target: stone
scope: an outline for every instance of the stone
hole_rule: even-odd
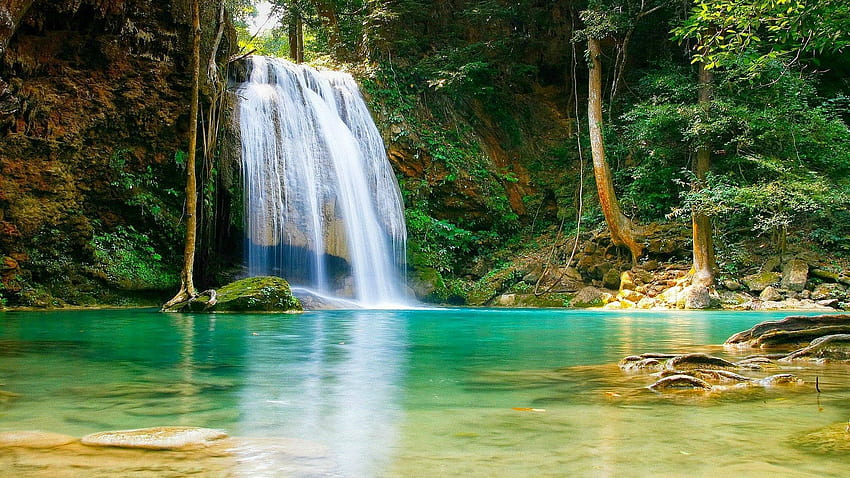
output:
[[[676,306],[678,302],[678,298],[682,291],[682,286],[675,285],[662,292],[657,298],[671,306]]]
[[[82,445],[127,448],[136,448],[154,450],[176,450],[207,446],[213,442],[227,437],[227,433],[221,430],[191,427],[170,427],[166,426],[140,429],[109,431],[96,433],[84,436],[81,440]]]
[[[850,334],[835,334],[815,338],[808,346],[794,352],[783,358],[779,359],[782,362],[788,362],[802,359],[824,361],[837,361],[846,362],[850,361]]]
[[[635,278],[633,274],[629,271],[623,271],[620,276],[620,281],[619,288],[621,291],[628,290],[635,290],[636,288]]]
[[[666,364],[665,368],[668,370],[683,370],[708,368],[715,369],[719,368],[732,369],[737,368],[737,365],[724,359],[717,357],[701,353],[692,353],[677,356],[670,359]]]
[[[677,374],[662,378],[649,386],[650,389],[656,391],[671,391],[682,390],[705,391],[711,390],[713,388],[711,384],[701,379],[687,375]]]
[[[624,299],[636,303],[642,299],[644,295],[636,291],[628,289],[622,289],[617,295],[617,299]]]
[[[762,265],[761,272],[774,272],[778,270],[781,263],[781,259],[777,256],[773,256],[766,260],[764,264]]]
[[[620,274],[618,270],[612,268],[605,272],[602,278],[603,286],[608,289],[617,290],[620,286]]]
[[[782,269],[782,273],[781,286],[786,289],[797,292],[804,290],[808,279],[809,266],[806,262],[798,259],[794,259],[786,263]]]
[[[196,312],[202,311],[215,312],[278,312],[301,311],[303,306],[292,294],[289,284],[285,279],[271,276],[259,276],[239,280],[224,286],[216,291],[216,303],[208,307],[204,305],[209,301],[209,296],[203,295],[189,302],[190,310]]]
[[[584,308],[589,307],[600,307],[613,300],[614,296],[611,294],[601,289],[590,286],[580,289],[571,302],[570,305],[574,307]]]
[[[629,356],[621,360],[618,365],[621,370],[626,371],[655,371],[663,368],[663,363],[658,358],[637,356]]]
[[[759,294],[759,299],[763,301],[778,301],[782,300],[782,296],[777,289],[772,286],[768,286]]]
[[[493,304],[494,306],[509,307],[514,306],[516,302],[516,294],[502,294],[494,299]]]
[[[752,297],[745,293],[732,291],[720,291],[719,294],[721,305],[728,306],[740,306],[752,300]]]
[[[692,285],[685,288],[683,292],[684,298],[684,309],[707,309],[711,307],[712,303],[710,291],[709,287],[698,285]]]
[[[641,309],[650,309],[654,308],[658,305],[656,299],[648,297],[642,297],[636,304],[636,308]]]
[[[6,432],[0,432],[0,448],[13,447],[40,449],[54,448],[72,443],[78,440],[73,437],[56,433],[37,431],[8,431]]]
[[[766,287],[778,285],[778,284],[781,279],[781,274],[774,272],[763,272],[754,274],[744,277],[742,280],[745,286],[752,292],[762,292]]]
[[[846,288],[840,284],[834,283],[823,283],[818,285],[812,290],[810,298],[814,300],[822,300],[835,298],[840,299],[846,297]]]
[[[699,369],[686,370],[688,371],[668,370],[661,371],[660,374],[663,377],[675,375],[685,375],[697,378],[710,383],[741,383],[753,381],[752,379],[727,370]]]
[[[723,280],[723,285],[727,290],[732,291],[737,291],[741,289],[742,285],[738,282],[734,280],[725,280],[724,282]]]
[[[832,333],[844,333],[835,331],[846,330],[850,333],[850,315],[844,314],[836,314],[832,315],[804,316],[790,316],[780,320],[764,321],[747,330],[735,334],[725,340],[725,344],[741,344],[753,347],[768,345],[798,342],[801,340],[806,341]]]
[[[755,381],[760,385],[767,387],[778,385],[796,385],[801,384],[804,382],[793,374],[786,373],[784,374],[777,374]]]

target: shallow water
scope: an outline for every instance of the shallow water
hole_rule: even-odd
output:
[[[845,476],[847,454],[817,454],[794,444],[801,434],[850,419],[850,371],[844,367],[814,366],[792,370],[808,382],[801,386],[696,395],[659,396],[643,388],[651,382],[646,376],[623,374],[615,365],[624,356],[638,353],[705,351],[734,359],[754,352],[713,347],[735,332],[789,313],[641,312],[534,310],[446,309],[405,311],[318,311],[295,315],[164,315],[151,310],[48,312],[9,312],[0,314],[0,390],[21,396],[0,396],[0,430],[40,430],[80,436],[97,431],[165,425],[187,425],[225,429],[231,436],[252,437],[267,445],[270,438],[326,450],[293,469],[286,453],[245,452],[244,457],[262,455],[265,468],[225,467],[207,471],[216,476],[578,476],[710,476],[728,472],[740,476]],[[0,450],[0,471],[22,473],[15,460],[4,460]],[[817,375],[822,394],[812,385]]]

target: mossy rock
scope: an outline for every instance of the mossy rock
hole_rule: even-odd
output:
[[[203,311],[210,312],[287,312],[303,310],[301,303],[291,292],[290,286],[286,280],[279,277],[267,276],[259,276],[235,281],[216,290],[216,304],[206,307],[210,300],[210,296],[203,294],[189,302],[186,311],[199,312]]]

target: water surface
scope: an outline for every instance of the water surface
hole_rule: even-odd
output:
[[[168,315],[149,310],[47,312],[9,312],[0,314],[0,390],[21,396],[0,401],[0,430],[41,430],[80,436],[97,431],[165,425],[186,425],[226,429],[231,436],[300,440],[325,448],[332,465],[323,462],[313,475],[364,476],[695,476],[731,473],[742,475],[843,476],[847,456],[817,455],[793,445],[796,436],[850,419],[850,374],[845,367],[812,367],[793,371],[812,384],[819,376],[820,394],[809,384],[798,387],[669,398],[646,391],[647,377],[624,375],[615,365],[623,356],[651,351],[668,352],[706,351],[734,359],[752,351],[730,351],[716,345],[735,332],[788,313],[659,312],[447,309],[406,311],[319,311],[295,315]]]

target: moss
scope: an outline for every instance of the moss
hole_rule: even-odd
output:
[[[217,303],[206,311],[225,312],[276,312],[301,311],[302,307],[297,298],[292,295],[288,282],[282,278],[269,276],[260,276],[239,280],[228,284],[217,290]],[[202,295],[189,304],[189,308],[193,311],[201,311],[210,298]]]

